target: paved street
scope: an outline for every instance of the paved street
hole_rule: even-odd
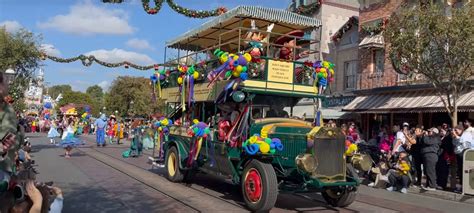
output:
[[[147,164],[147,158],[151,153],[147,151],[145,155],[138,158],[122,159],[121,154],[129,145],[112,145],[105,148],[98,148],[94,146],[92,136],[82,137],[89,143],[82,148],[73,150],[73,157],[69,159],[63,158],[63,150],[49,144],[43,134],[29,135],[34,150],[32,154],[38,165],[39,174],[37,178],[41,181],[54,181],[56,185],[62,188],[65,193],[65,201],[64,212],[195,212],[246,212],[238,187],[218,181],[212,177],[198,174],[192,184],[175,184],[166,180],[163,169],[151,169],[151,165]],[[381,189],[368,188],[363,186],[359,190],[357,201],[347,208],[341,209],[327,206],[319,194],[280,194],[276,206],[271,212],[473,212],[474,205],[446,200],[415,194],[392,193]]]

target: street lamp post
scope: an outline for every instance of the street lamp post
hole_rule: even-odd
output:
[[[13,84],[14,77],[15,79],[16,71],[14,69],[10,68],[9,68],[4,72],[5,76],[5,79],[7,84],[10,85],[12,82]]]

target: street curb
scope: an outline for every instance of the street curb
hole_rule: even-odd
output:
[[[129,164],[121,162],[117,162],[117,160],[90,148],[78,148],[83,152],[89,156],[111,167],[128,175],[154,189],[182,203],[191,208],[201,212],[228,212],[229,210],[233,212],[247,212],[241,205],[225,202],[220,199],[192,189],[183,185],[169,182],[166,178],[150,172],[141,169]],[[217,203],[220,205],[213,205]]]
[[[452,192],[444,191],[441,190],[431,191],[424,190],[420,188],[416,188],[410,187],[408,190],[409,193],[432,197],[440,199],[453,201],[457,202],[470,204],[474,204],[474,196],[468,195],[464,195]]]

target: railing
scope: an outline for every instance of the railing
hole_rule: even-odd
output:
[[[178,50],[178,54],[177,58],[171,59],[166,62],[170,66],[164,69],[169,69],[170,73],[168,80],[164,83],[163,87],[176,87],[179,74],[176,69],[175,65],[185,65],[190,66],[194,65],[196,70],[200,73],[200,77],[194,82],[198,83],[209,82],[207,75],[221,65],[216,56],[212,55],[215,49],[219,49],[233,53],[241,53],[249,51],[251,39],[242,36],[244,32],[246,33],[251,29],[239,27],[225,32],[219,35],[219,39],[216,45],[213,45],[204,49],[193,51],[185,51],[185,54],[181,56],[182,50]],[[313,60],[319,58],[318,52],[315,44],[319,42],[313,39],[308,39],[287,35],[284,36],[291,38],[296,43],[304,43],[304,47],[297,46],[292,48],[293,53],[290,57],[297,60],[285,60],[294,63],[294,76],[293,83],[303,85],[313,85],[312,74],[312,70],[305,67],[303,60]],[[248,64],[248,76],[250,80],[258,80],[262,81],[266,80],[266,68],[269,60],[282,60],[278,54],[281,49],[284,45],[269,42],[275,37],[283,36],[283,34],[275,33],[269,33],[265,31],[253,30],[252,33],[261,33],[267,35],[267,38],[259,42],[262,46],[262,54],[260,62],[252,62]]]

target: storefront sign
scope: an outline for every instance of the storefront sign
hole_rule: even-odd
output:
[[[294,71],[294,67],[292,62],[277,61],[273,60],[269,60],[268,63],[268,74],[267,81],[275,82],[288,83],[292,84],[293,82]]]
[[[323,103],[323,107],[332,107],[345,106],[351,102],[351,101],[355,99],[355,96],[344,96],[340,97],[330,97],[326,98],[326,99]]]

